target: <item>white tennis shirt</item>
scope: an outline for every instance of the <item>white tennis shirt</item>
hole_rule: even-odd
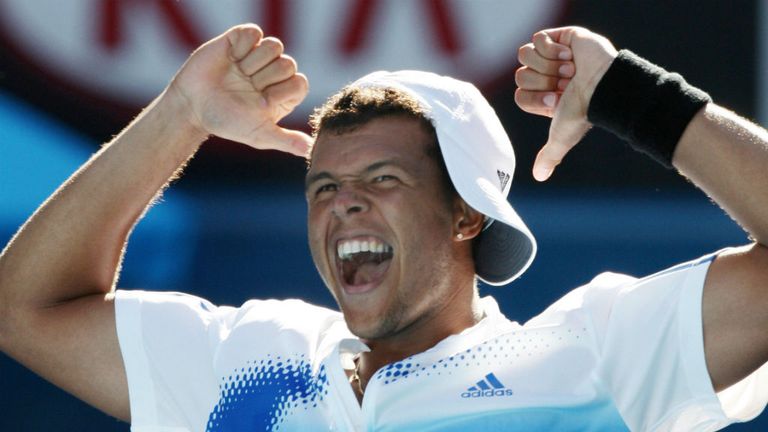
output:
[[[347,330],[341,313],[295,300],[252,300],[237,308],[216,306],[195,296],[173,293],[118,291],[116,303],[118,335],[128,378],[133,431],[302,431],[325,430],[358,431],[621,431],[709,431],[759,415],[768,400],[768,364],[721,394],[715,394],[705,366],[701,317],[702,288],[711,255],[642,279],[610,273],[601,274],[588,284],[569,293],[523,326],[504,317],[491,297],[481,299],[486,317],[478,324],[444,340],[431,349],[380,369],[368,383],[362,405],[358,404],[343,368],[352,368],[352,356],[367,348]]]

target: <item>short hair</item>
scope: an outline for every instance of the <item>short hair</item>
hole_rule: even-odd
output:
[[[346,86],[340,91],[333,95],[321,106],[315,109],[310,118],[310,125],[312,129],[312,135],[316,140],[323,133],[345,134],[375,119],[385,117],[403,117],[416,119],[431,139],[427,146],[427,155],[436,161],[441,177],[441,183],[449,198],[453,198],[457,193],[448,173],[442,154],[434,125],[416,99],[404,91],[392,88]],[[308,167],[311,166],[313,150],[311,148],[307,161]]]

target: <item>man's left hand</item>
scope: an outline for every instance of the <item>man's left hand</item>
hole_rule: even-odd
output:
[[[515,78],[518,86],[515,95],[515,101],[521,109],[527,112],[552,118],[547,142],[538,153],[533,170],[534,177],[539,181],[546,181],[564,157],[579,141],[590,127],[587,117],[587,108],[595,88],[617,54],[616,48],[605,38],[579,26],[543,30],[533,35],[532,42],[519,48],[518,57],[522,67],[517,70]]]

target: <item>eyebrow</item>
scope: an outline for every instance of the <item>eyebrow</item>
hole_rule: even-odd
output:
[[[372,172],[376,171],[384,167],[390,166],[394,166],[402,169],[402,165],[394,159],[389,159],[385,160],[379,161],[368,166],[363,170],[363,174],[368,174]],[[321,180],[328,179],[334,179],[334,176],[327,171],[323,171],[316,174],[313,174],[307,177],[305,181],[305,190],[309,189],[311,185]]]

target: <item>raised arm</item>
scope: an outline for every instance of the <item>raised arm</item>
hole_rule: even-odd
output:
[[[673,161],[676,168],[702,189],[744,228],[748,231],[755,243],[721,255],[711,265],[704,287],[703,310],[706,361],[715,389],[721,390],[737,382],[768,361],[768,134],[764,129],[715,104],[710,104],[693,119],[679,143]]]
[[[124,131],[97,153],[62,185],[25,223],[0,255],[0,349],[51,382],[109,414],[125,420],[130,416],[126,377],[117,338],[112,297],[125,244],[133,227],[160,191],[209,135],[217,135],[259,148],[280,150],[299,155],[306,154],[310,138],[303,133],[281,129],[276,123],[304,99],[308,87],[306,78],[296,72],[296,63],[283,53],[282,43],[272,38],[264,38],[260,29],[253,24],[233,28],[197,49],[167,87]]]
[[[768,361],[768,219],[768,131],[713,103],[702,103],[687,125],[683,124],[679,139],[672,142],[671,165],[703,190],[749,233],[754,243],[734,251],[721,254],[711,266],[705,281],[703,303],[704,342],[707,366],[715,389],[721,390],[737,382]],[[519,87],[515,96],[517,104],[527,112],[552,117],[548,141],[539,152],[534,167],[534,177],[541,181],[546,180],[572,147],[576,145],[591,126],[587,114],[596,88],[617,56],[617,51],[608,40],[583,28],[569,27],[542,31],[534,35],[533,42],[520,48],[519,57],[523,67],[517,71],[516,80]],[[625,107],[616,105],[614,109],[621,112]]]

